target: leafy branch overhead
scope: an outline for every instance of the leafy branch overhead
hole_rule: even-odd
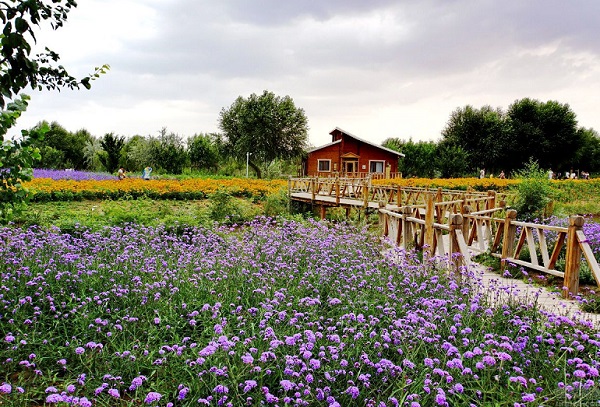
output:
[[[5,0],[0,2],[0,19],[4,25],[0,37],[0,218],[0,222],[8,222],[18,211],[23,208],[29,197],[28,192],[21,183],[32,178],[32,165],[40,159],[40,149],[35,145],[41,141],[48,130],[47,125],[30,132],[22,131],[20,139],[8,140],[4,137],[26,109],[29,97],[20,93],[28,86],[32,89],[60,90],[63,86],[71,89],[90,88],[90,82],[98,77],[109,69],[108,65],[97,67],[92,74],[80,79],[71,76],[62,65],[58,65],[59,55],[47,48],[41,53],[32,56],[32,44],[38,43],[34,30],[41,29],[40,24],[47,21],[54,30],[63,26],[69,12],[78,5],[74,0]]]
[[[88,89],[92,86],[90,82],[109,70],[109,65],[103,65],[95,68],[93,73],[83,78],[78,79],[68,73],[64,67],[56,64],[60,58],[57,53],[47,48],[43,52],[32,56],[32,44],[38,43],[34,30],[43,21],[49,22],[52,29],[58,29],[66,21],[68,12],[77,5],[74,0],[54,0],[48,4],[40,0],[13,1],[9,2],[0,2],[0,19],[4,25],[0,38],[0,108],[4,108],[7,102],[28,86],[35,89],[59,90],[64,87],[72,89],[78,89],[82,86]]]

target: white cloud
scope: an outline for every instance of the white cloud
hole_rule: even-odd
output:
[[[457,0],[393,1],[334,0],[323,2],[284,2],[272,0],[233,0],[214,2],[191,0],[85,0],[72,13],[64,29],[43,35],[44,42],[60,53],[65,66],[80,76],[89,73],[94,66],[110,63],[111,71],[94,83],[91,91],[32,94],[30,108],[19,124],[25,128],[43,119],[57,121],[68,129],[86,128],[98,137],[110,131],[125,135],[152,134],[164,127],[188,137],[199,132],[217,131],[219,112],[238,97],[269,90],[283,96],[288,95],[308,114],[311,144],[318,145],[329,141],[328,132],[337,126],[378,143],[390,137],[437,139],[452,111],[467,104],[507,108],[513,101],[526,97],[569,103],[579,118],[579,125],[600,129],[600,119],[597,113],[600,83],[598,30],[594,18],[600,11],[600,3],[577,0],[567,8],[558,0],[524,2],[516,0],[502,2]]]

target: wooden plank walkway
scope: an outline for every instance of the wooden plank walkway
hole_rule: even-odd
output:
[[[363,207],[364,201],[361,199],[345,197],[345,198],[340,197],[338,204],[338,200],[335,196],[323,195],[315,195],[314,203],[317,205],[333,206],[352,207],[358,208]],[[313,202],[312,195],[311,193],[303,192],[292,192],[290,195],[291,199],[309,203]],[[398,212],[399,208],[397,205],[387,204],[383,208],[392,211]],[[373,201],[367,203],[368,208],[373,209],[380,209],[379,202],[371,202]]]

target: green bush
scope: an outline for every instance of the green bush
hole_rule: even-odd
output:
[[[517,186],[518,195],[515,208],[520,219],[528,220],[541,219],[545,215],[544,211],[551,200],[552,188],[546,172],[540,168],[536,161],[530,161],[523,170],[516,173],[521,182]]]

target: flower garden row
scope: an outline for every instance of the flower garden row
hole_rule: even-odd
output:
[[[475,278],[458,283],[432,265],[393,251],[382,258],[382,243],[365,232],[340,224],[259,219],[241,228],[212,230],[189,228],[174,234],[163,228],[132,226],[66,235],[56,230],[0,228],[0,404],[19,407],[46,406],[235,406],[250,405],[285,406],[433,406],[506,405],[515,406],[590,405],[600,400],[598,386],[600,363],[600,333],[590,325],[536,309],[534,297],[531,304],[511,303],[507,287],[486,288]]]
[[[133,198],[168,199],[203,199],[221,188],[235,196],[260,198],[284,190],[287,184],[285,180],[262,180],[242,178],[235,179],[199,178],[175,180],[171,179],[155,179],[147,181],[137,178],[130,178],[120,181],[110,174],[75,171],[40,170],[35,169],[33,180],[24,184],[31,190],[33,202],[93,199],[91,200]],[[465,190],[470,188],[477,191],[495,190],[501,192],[506,192],[518,185],[519,180],[511,179],[488,178],[484,179],[470,178],[444,179],[410,178],[406,179],[391,179],[373,180],[373,184],[396,185],[407,187],[437,188]],[[550,181],[553,188],[553,199],[561,201],[586,200],[595,199],[600,193],[600,178],[591,180]]]
[[[56,201],[118,199],[126,198],[175,199],[183,200],[188,199],[204,199],[220,189],[224,189],[234,196],[245,197],[262,197],[276,193],[284,189],[288,182],[281,180],[231,179],[211,179],[161,180],[144,180],[137,178],[118,180],[83,180],[79,181],[68,179],[55,180],[47,178],[35,178],[24,185],[32,192],[32,200],[37,202]]]

